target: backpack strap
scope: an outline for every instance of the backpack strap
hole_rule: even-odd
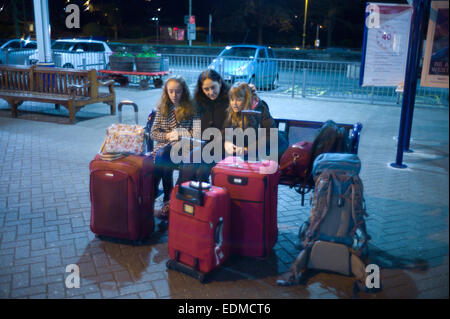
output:
[[[358,201],[355,199],[356,193],[356,184],[360,185],[359,179],[355,176],[353,176],[353,182],[351,186],[352,188],[352,216],[354,224],[352,229],[350,232],[350,237],[354,238],[358,229],[360,230],[363,236],[362,244],[359,248],[355,250],[356,249],[351,248],[351,252],[358,256],[362,255],[364,250],[368,244],[368,241],[372,238],[367,233],[365,221],[363,217],[367,217],[368,215],[365,209],[365,203],[364,198],[361,198],[362,206],[356,208],[355,205]],[[358,194],[358,196],[362,196],[362,194]]]

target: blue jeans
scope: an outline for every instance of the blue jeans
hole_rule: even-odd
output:
[[[212,168],[218,163],[214,161],[211,163],[205,163],[203,160],[203,155],[200,163],[193,163],[194,153],[199,150],[197,149],[190,151],[190,163],[182,163],[179,168],[180,168],[179,176],[176,184],[180,184],[187,181],[197,181],[208,182],[210,173]],[[221,161],[225,156],[225,150],[222,144],[222,154]]]

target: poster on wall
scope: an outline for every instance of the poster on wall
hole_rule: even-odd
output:
[[[426,41],[425,53],[423,63],[420,85],[423,86],[430,87],[449,88],[449,1],[433,1],[431,4],[431,8]]]
[[[401,86],[404,80],[405,76],[412,12],[412,8],[408,5],[379,3],[367,3],[366,8],[362,58],[360,74],[360,86]]]

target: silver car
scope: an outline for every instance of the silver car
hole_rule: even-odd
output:
[[[225,81],[231,83],[242,81],[255,84],[259,88],[268,88],[273,89],[277,87],[279,78],[277,62],[275,54],[271,48],[265,46],[251,45],[236,45],[232,46],[227,46],[209,66],[209,68],[213,69],[220,73]]]

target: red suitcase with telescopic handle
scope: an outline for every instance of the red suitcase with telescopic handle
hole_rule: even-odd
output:
[[[230,209],[230,199],[228,193],[225,189],[205,183],[191,181],[175,186],[171,194],[169,220],[168,241],[168,247],[170,258],[166,265],[168,269],[177,270],[197,279],[201,282],[205,281],[205,276],[222,264],[229,257]]]
[[[278,183],[280,172],[278,163],[271,161],[248,162],[243,160],[238,157],[230,156],[218,163],[212,170],[212,184],[227,189],[230,195],[231,201],[231,253],[244,256],[255,257],[268,257],[277,240],[278,231],[277,224],[277,205]]]

